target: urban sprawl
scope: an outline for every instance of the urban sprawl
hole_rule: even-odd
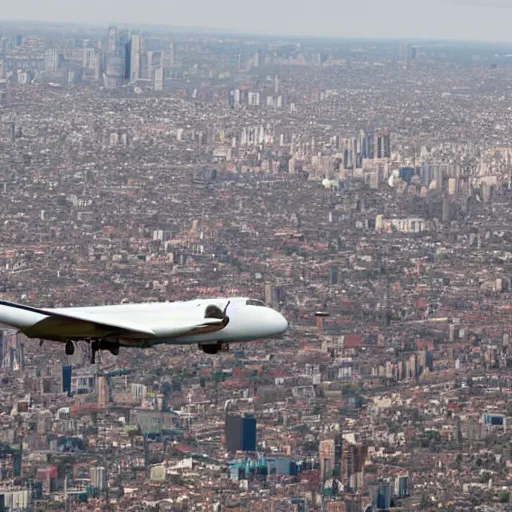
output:
[[[0,30],[0,298],[37,307],[58,307],[241,296],[262,300],[290,320],[285,339],[232,345],[229,351],[210,357],[194,346],[102,353],[96,365],[90,365],[85,342],[72,356],[65,356],[63,344],[30,340],[10,329],[0,330],[0,511],[74,510],[253,512],[512,511],[512,446],[510,437],[512,380],[512,47],[434,42],[286,39],[115,27],[88,28],[2,22]]]

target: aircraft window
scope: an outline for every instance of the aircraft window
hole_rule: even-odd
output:
[[[261,301],[252,299],[248,299],[246,302],[246,306],[247,305],[255,306],[264,307],[264,303]]]

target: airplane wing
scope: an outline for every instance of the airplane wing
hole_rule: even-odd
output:
[[[36,308],[0,300],[0,305],[41,315],[36,322],[28,327],[21,329],[28,336],[34,338],[52,339],[58,341],[65,341],[72,338],[80,339],[93,338],[106,338],[111,337],[121,339],[132,340],[165,337],[170,338],[193,334],[203,334],[220,330],[227,324],[228,319],[205,318],[196,323],[190,321],[170,321],[167,325],[152,329],[139,323],[128,322],[123,319],[109,318],[104,315],[99,316],[87,311],[74,311],[70,312]]]
[[[32,325],[21,330],[29,337],[43,337],[47,334],[51,334],[59,337],[88,337],[103,336],[107,334],[114,335],[131,335],[134,337],[150,337],[156,335],[152,330],[143,325],[106,318],[99,318],[95,315],[87,312],[78,312],[74,311],[70,313],[37,308],[5,301],[0,301],[0,306],[6,306],[10,309],[19,310],[44,316],[37,317],[38,321]]]

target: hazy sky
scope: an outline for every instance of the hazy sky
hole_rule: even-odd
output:
[[[11,0],[4,0],[0,12],[0,19],[14,19],[95,23],[125,23],[158,24],[175,26],[223,28],[252,33],[294,35],[310,35],[342,37],[431,38],[500,41],[512,41],[512,0],[250,0]]]

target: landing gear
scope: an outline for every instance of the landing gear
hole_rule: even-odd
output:
[[[217,344],[212,345],[210,344],[206,345],[200,345],[200,347],[203,351],[205,353],[209,355],[214,355],[218,353],[219,352],[219,348]]]
[[[209,355],[215,355],[219,353],[220,351],[225,352],[229,351],[229,344],[224,342],[218,342],[214,344],[200,344],[199,346],[203,351],[205,353]]]
[[[90,359],[91,364],[95,364],[96,357],[96,353],[100,350],[100,342],[98,341],[92,341],[91,344],[91,361]]]
[[[67,341],[65,347],[65,351],[66,355],[71,356],[75,353],[75,348],[73,342],[69,341]]]
[[[119,355],[120,344],[102,340],[95,340],[90,342],[91,352],[91,364],[95,364],[96,353],[100,351],[108,351],[115,356]]]

